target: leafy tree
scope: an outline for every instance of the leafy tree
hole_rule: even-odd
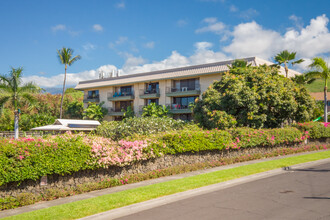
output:
[[[297,52],[291,52],[291,54],[288,50],[284,50],[275,56],[275,60],[279,65],[284,64],[284,68],[286,73],[286,78],[288,78],[288,64],[295,65],[293,64],[298,64],[304,62],[304,60],[302,59],[298,59],[300,60],[292,61],[295,59],[296,53]]]
[[[143,109],[142,116],[147,117],[145,116],[160,117],[166,117],[169,113],[169,109],[164,105],[158,105],[155,103],[151,103],[148,105],[143,107]]]
[[[105,103],[103,102],[99,103],[101,104],[89,103],[88,102],[88,107],[83,114],[83,119],[87,119],[94,120],[102,121],[105,115],[107,114],[108,110],[101,106]]]
[[[69,117],[67,118],[75,119],[79,119],[83,118],[83,112],[84,108],[83,107],[83,103],[81,102],[75,101],[70,103],[69,103],[65,112],[65,116],[66,115]]]
[[[237,59],[230,65],[232,66],[228,65],[228,66],[230,69],[235,68],[245,68],[251,66],[251,64],[248,64],[247,61],[239,59]]]
[[[36,114],[28,115],[26,114],[22,115],[20,122],[20,126],[22,130],[27,131],[33,128],[51,124],[55,123],[56,117],[46,113],[39,113],[41,114]]]
[[[303,85],[310,84],[314,82],[315,80],[315,78],[311,78],[308,74],[303,74],[299,75],[296,75],[292,78],[291,78],[296,84]]]
[[[71,48],[67,48],[63,47],[61,50],[57,50],[58,56],[59,59],[61,63],[65,65],[65,73],[64,77],[62,95],[61,99],[60,112],[60,118],[62,118],[63,102],[65,87],[66,80],[67,66],[71,66],[74,62],[82,58],[78,55],[74,57],[72,57],[73,51]]]
[[[301,121],[310,120],[312,116],[314,107],[314,102],[305,88],[298,88],[294,82],[278,74],[278,68],[263,65],[258,67],[236,68],[231,69],[230,72],[224,74],[221,80],[213,83],[210,88],[203,93],[201,100],[197,100],[193,110],[195,121],[208,128],[211,126],[220,128],[234,126],[237,120],[237,126],[253,127],[256,128],[266,127],[270,128],[279,127],[286,121],[291,120]],[[230,123],[227,125],[220,125],[226,118]],[[225,114],[217,111],[223,111]]]
[[[18,137],[19,121],[20,107],[24,104],[28,105],[36,101],[32,94],[34,93],[38,93],[42,90],[32,82],[22,84],[22,74],[23,68],[12,68],[8,76],[6,75],[0,75],[0,92],[2,93],[0,97],[0,112],[2,112],[3,107],[7,102],[11,102],[12,106],[14,109],[14,121],[15,139],[19,138]]]
[[[329,63],[326,63],[324,59],[319,57],[317,57],[312,59],[313,62],[308,66],[313,70],[309,72],[306,74],[310,77],[315,78],[319,78],[324,79],[324,121],[327,122],[327,84],[328,80],[330,77],[330,68],[328,64]]]
[[[124,112],[124,113],[123,117],[126,118],[133,118],[135,115],[133,108],[130,106],[128,106],[126,110],[124,109],[120,110],[123,112]]]

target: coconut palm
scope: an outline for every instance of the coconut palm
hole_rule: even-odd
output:
[[[67,66],[71,66],[74,62],[82,58],[80,57],[82,56],[78,55],[72,58],[74,50],[70,48],[65,48],[64,46],[61,50],[57,50],[58,56],[61,63],[65,65],[65,72],[63,86],[61,101],[60,110],[60,118],[62,118],[62,113],[63,103],[65,88],[66,79],[67,71]]]
[[[22,84],[22,74],[23,68],[12,68],[9,75],[0,75],[0,113],[2,113],[3,108],[6,103],[10,102],[14,108],[14,113],[15,117],[14,122],[15,140],[18,138],[18,125],[20,110],[19,108],[25,103],[30,104],[34,103],[35,99],[32,95],[34,93],[38,93],[42,90],[32,82]]]
[[[328,64],[329,63],[326,63],[324,59],[319,57],[317,57],[312,59],[313,62],[308,66],[313,69],[311,70],[313,71],[308,72],[307,75],[312,78],[319,78],[324,79],[324,121],[327,122],[327,84],[328,80],[330,77],[330,68]]]
[[[275,56],[275,60],[279,65],[284,64],[284,68],[286,73],[286,78],[288,78],[288,64],[295,65],[293,64],[298,64],[304,62],[304,60],[302,59],[298,59],[300,60],[292,61],[295,59],[296,53],[297,52],[290,52],[286,50],[284,50]]]

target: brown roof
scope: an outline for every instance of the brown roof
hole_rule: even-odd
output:
[[[323,102],[324,98],[324,92],[313,92],[315,93],[310,93],[310,95],[314,98],[316,99],[314,100],[322,100]],[[330,97],[330,92],[327,92],[327,97]]]
[[[178,78],[185,77],[197,76],[207,74],[212,74],[224,72],[229,70],[228,66],[235,60],[228,60],[219,62],[205,64],[190,66],[178,68],[162,70],[150,72],[133,74],[122,75],[118,77],[113,77],[109,78],[99,79],[84,81],[79,82],[75,89],[82,90],[92,88],[102,87],[127,84],[141,82]],[[252,66],[258,66],[264,64],[270,65],[274,63],[255,57],[243,58]],[[299,75],[302,73],[289,69],[289,78],[295,75]],[[280,74],[285,75],[284,69],[281,65],[280,70]]]

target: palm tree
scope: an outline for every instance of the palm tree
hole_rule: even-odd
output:
[[[0,100],[0,113],[2,113],[4,106],[7,102],[10,102],[14,108],[14,114],[15,116],[14,123],[15,139],[18,139],[18,124],[20,111],[19,107],[25,102],[28,104],[34,103],[35,99],[32,95],[32,93],[38,93],[42,90],[32,82],[26,83],[22,85],[22,68],[12,68],[8,76],[4,75],[0,75],[0,93],[1,91]]]
[[[289,53],[286,49],[275,56],[275,60],[279,65],[284,64],[284,66],[286,74],[286,78],[288,78],[288,64],[291,63],[291,65],[298,64],[304,62],[304,60],[302,59],[298,59],[300,60],[292,61],[295,59],[296,53],[296,52]]]
[[[330,68],[328,64],[328,63],[325,62],[323,58],[317,57],[312,59],[313,62],[308,66],[313,69],[313,70],[307,73],[307,74],[309,77],[325,79],[324,80],[324,121],[327,122],[327,84],[328,80],[330,77]]]
[[[72,58],[73,50],[74,49],[68,48],[63,47],[61,50],[57,50],[58,56],[61,63],[65,65],[65,73],[64,78],[62,95],[61,99],[60,112],[60,118],[62,118],[63,99],[64,98],[65,86],[66,80],[67,66],[71,66],[74,62],[82,58],[80,57],[82,56],[78,55]]]

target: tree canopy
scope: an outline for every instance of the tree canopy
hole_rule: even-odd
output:
[[[230,121],[227,127],[235,125],[257,128],[265,127],[270,128],[280,127],[286,121],[296,120],[297,122],[310,120],[313,114],[315,102],[311,97],[303,86],[297,86],[293,81],[278,74],[278,68],[264,65],[256,67],[233,68],[228,72],[223,75],[221,81],[215,81],[202,95],[202,99],[196,102],[193,110],[195,121],[208,128],[216,126],[222,128],[219,124]],[[220,122],[214,122],[216,115]]]

